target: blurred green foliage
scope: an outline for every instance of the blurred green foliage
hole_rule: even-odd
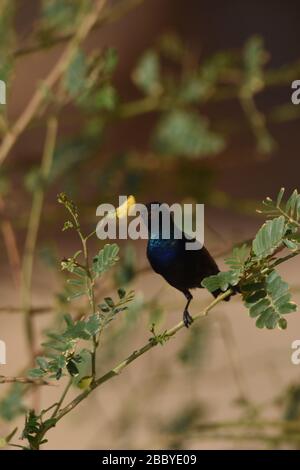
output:
[[[5,420],[10,421],[21,414],[24,414],[26,410],[26,407],[23,401],[23,397],[24,385],[18,384],[13,384],[10,389],[9,394],[3,398],[0,402],[0,414],[1,418]]]
[[[182,111],[172,111],[163,117],[159,123],[153,138],[153,143],[154,149],[160,153],[173,156],[186,156],[195,158],[199,158],[202,154],[206,156],[218,154],[224,147],[224,142],[222,138],[209,130],[207,121],[199,116],[190,112]]]
[[[276,146],[269,129],[269,116],[280,120],[300,118],[298,113],[288,107],[259,110],[255,98],[269,87],[288,83],[296,64],[288,64],[278,70],[267,69],[269,56],[261,37],[255,36],[248,39],[242,49],[220,51],[205,59],[194,53],[191,46],[175,33],[167,33],[155,39],[149,49],[143,51],[129,75],[134,89],[129,93],[119,83],[118,52],[113,47],[91,48],[78,44],[73,58],[61,80],[50,90],[42,82],[35,85],[44,91],[44,101],[25,131],[37,128],[43,132],[45,121],[50,115],[56,115],[60,124],[71,114],[80,121],[69,135],[60,134],[47,182],[39,165],[32,157],[25,162],[9,161],[0,176],[0,194],[12,200],[12,190],[18,187],[18,196],[24,207],[24,223],[32,195],[38,190],[46,191],[44,224],[49,231],[50,245],[38,250],[49,268],[57,270],[58,258],[52,232],[56,226],[57,212],[53,207],[54,193],[68,189],[81,200],[85,210],[80,224],[94,222],[94,207],[103,201],[114,199],[118,194],[135,193],[138,199],[145,199],[152,195],[154,180],[156,197],[170,195],[181,200],[187,199],[236,208],[229,195],[218,191],[215,182],[219,174],[213,158],[223,158],[233,138],[241,132],[251,131],[257,154],[272,154]],[[91,353],[94,336],[108,326],[105,347],[101,351],[102,364],[120,355],[120,345],[130,348],[136,337],[136,326],[143,311],[152,334],[150,341],[163,344],[168,338],[154,329],[165,322],[165,309],[156,295],[147,300],[140,292],[133,298],[131,287],[139,272],[138,257],[133,246],[125,246],[120,262],[116,245],[108,245],[96,250],[89,274],[79,263],[82,250],[63,260],[64,272],[59,275],[61,286],[55,297],[54,318],[46,333],[48,342],[30,375],[36,378],[54,376],[58,381],[64,374],[70,378],[73,384],[87,390],[91,384]],[[259,230],[250,250],[245,246],[235,249],[227,262],[230,270],[205,281],[204,285],[211,290],[227,288],[241,282],[243,298],[251,316],[256,318],[258,327],[286,327],[284,315],[295,309],[287,285],[274,269],[273,255],[277,249],[286,246],[293,255],[298,249],[299,195],[295,192],[283,206],[280,192],[276,204],[267,200],[268,215],[273,218]],[[16,27],[18,1],[2,0],[0,7],[0,77],[12,91],[17,56],[29,54],[31,49],[42,52],[52,45],[65,43],[74,34],[87,13],[93,8],[93,2],[85,0],[40,0],[33,27],[26,38],[20,37]],[[0,402],[0,416],[8,421],[27,412],[23,436],[33,447],[39,444],[37,437],[43,432],[42,416],[27,410],[24,399],[29,387],[15,383]],[[171,445],[176,449],[184,444],[184,436],[204,415],[201,403],[186,403],[174,416],[164,430],[176,435]],[[178,361],[189,370],[200,367],[207,338],[207,330],[201,325],[195,325],[177,353]],[[80,305],[81,298],[90,294],[91,284],[108,271],[109,290],[114,287],[115,295],[105,293],[95,312],[90,312],[91,305]],[[299,418],[299,388],[297,384],[286,392],[282,415],[286,421]],[[238,103],[245,116],[231,121],[226,107],[213,112],[214,106],[223,102]],[[4,136],[12,124],[5,110],[1,109],[0,132]],[[77,229],[78,216],[77,208],[69,206],[76,220],[65,220],[64,230]],[[151,120],[145,126],[143,117],[151,113]],[[80,299],[71,306],[70,300]],[[90,316],[82,318],[88,309]],[[117,269],[109,270],[118,262]],[[49,428],[55,423],[49,419]]]
[[[82,13],[86,12],[91,6],[90,0],[41,0],[40,23],[38,24],[37,33],[39,39],[46,43],[56,34],[61,32],[66,33],[73,30],[80,20]]]

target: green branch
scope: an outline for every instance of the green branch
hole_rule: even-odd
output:
[[[47,132],[44,151],[41,164],[40,171],[42,181],[34,192],[33,197],[31,210],[29,218],[28,227],[25,243],[24,253],[22,267],[22,274],[21,297],[22,308],[25,316],[25,326],[26,330],[28,347],[31,352],[31,359],[33,362],[35,348],[33,327],[31,311],[31,293],[32,279],[34,256],[38,233],[41,217],[44,198],[45,186],[50,173],[55,146],[58,126],[56,118],[52,117],[48,122]]]
[[[184,322],[182,321],[176,325],[157,337],[152,337],[144,346],[130,354],[126,359],[122,361],[116,366],[105,374],[91,383],[89,388],[86,389],[62,409],[58,411],[60,405],[65,397],[70,386],[70,382],[68,383],[66,388],[65,388],[61,398],[55,408],[53,415],[49,421],[49,425],[45,424],[41,427],[35,438],[35,443],[37,450],[44,439],[45,434],[61,420],[66,415],[74,409],[96,389],[109,380],[117,376],[130,364],[153,348],[159,344],[161,344],[160,337],[163,336],[165,341],[176,335],[176,333],[185,327]],[[218,304],[232,294],[232,290],[229,289],[215,299],[205,308],[198,314],[193,317],[194,322],[208,315],[209,311],[213,309]]]
[[[91,388],[85,391],[79,395],[57,414],[57,421],[58,421],[71,411],[94,390],[112,378],[117,376],[130,364],[147,352],[159,344],[159,341],[151,340],[138,350],[134,352],[116,366],[95,381]],[[196,321],[208,315],[209,311],[213,309],[218,304],[232,294],[232,290],[229,289],[215,299],[205,308],[198,314],[193,317],[193,320]],[[164,333],[164,337],[168,339],[174,336],[179,331],[185,327],[184,322],[182,321],[165,332]]]

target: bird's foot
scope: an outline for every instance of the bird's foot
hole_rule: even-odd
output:
[[[189,313],[188,310],[184,310],[183,317],[183,321],[186,328],[187,328],[192,324],[194,320],[193,319]]]

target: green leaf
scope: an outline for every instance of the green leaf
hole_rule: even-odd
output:
[[[232,271],[227,271],[229,272],[221,272],[216,275],[213,275],[205,278],[201,283],[202,286],[206,288],[211,292],[213,292],[219,289],[220,289],[225,292],[230,286],[231,285],[233,286],[237,284],[238,280],[236,273]]]
[[[284,188],[281,188],[278,194],[277,198],[275,203],[269,196],[263,202],[264,210],[258,211],[268,214],[271,218],[280,215],[285,217],[287,224],[292,232],[296,232],[299,227],[300,213],[300,195],[296,189],[292,193],[286,202],[282,201],[285,190]]]
[[[298,193],[296,189],[295,189],[292,194],[288,200],[286,204],[286,208],[285,209],[288,214],[292,217],[294,216],[294,213],[298,196]]]
[[[167,32],[162,35],[159,39],[159,43],[158,44],[163,56],[172,61],[174,61],[177,63],[181,63],[186,53],[186,49],[181,37],[173,32]]]
[[[298,243],[297,243],[294,241],[288,239],[284,239],[283,242],[287,248],[288,248],[293,251],[298,249],[299,247]]]
[[[119,313],[125,311],[128,307],[128,303],[132,301],[134,297],[134,293],[135,292],[131,291],[127,293],[125,291],[121,293],[121,298],[119,292],[119,300],[115,303],[112,298],[108,297],[105,298],[105,304],[97,305],[101,311],[100,316],[101,329],[105,328]]]
[[[105,304],[100,304],[99,307],[102,312],[106,313],[110,311],[110,308]]]
[[[74,25],[74,21],[79,12],[82,7],[82,0],[43,0],[42,5],[42,17],[44,28],[53,29],[71,29]]]
[[[42,377],[47,373],[42,370],[37,368],[33,368],[35,369],[30,369],[28,372],[28,376],[32,378],[40,378]]]
[[[91,315],[85,320],[80,320],[76,322],[68,323],[67,328],[64,332],[62,336],[62,341],[65,341],[68,349],[72,349],[72,343],[68,344],[69,339],[70,340],[83,339],[88,340],[95,334],[99,331],[100,327],[100,320],[99,315],[96,313]]]
[[[84,320],[80,320],[76,322],[72,328],[68,328],[64,334],[65,338],[76,339],[86,339],[86,340],[90,339],[90,335],[86,330],[86,324]]]
[[[26,411],[26,407],[23,401],[23,396],[24,386],[17,383],[12,385],[9,389],[9,393],[5,397],[1,399],[0,404],[0,415],[3,420],[10,421],[22,414]]]
[[[300,195],[296,189],[295,189],[289,199],[288,199],[284,208],[284,212],[292,219],[298,222],[300,218]]]
[[[74,98],[78,97],[81,93],[85,91],[86,84],[87,80],[86,81],[87,67],[86,58],[82,50],[78,50],[67,71],[64,78],[64,85],[70,96]]]
[[[106,303],[110,308],[114,308],[115,305],[114,302],[111,297],[105,297],[104,300]]]
[[[254,253],[257,257],[261,259],[273,254],[276,249],[282,244],[284,235],[285,235],[286,231],[285,219],[283,215],[272,220],[267,221],[259,230],[252,244],[252,248]]]
[[[246,243],[242,245],[242,246],[234,248],[231,254],[228,258],[225,259],[225,263],[230,267],[232,271],[236,271],[240,274],[243,270],[244,269],[244,265],[249,256],[249,248]]]
[[[36,362],[40,369],[45,370],[47,370],[48,366],[48,362],[46,358],[44,357],[40,357],[40,356],[36,358]]]
[[[29,434],[34,434],[38,432],[40,426],[37,415],[36,415],[34,410],[30,410],[27,415],[26,418],[25,426],[22,437],[28,438],[29,436]]]
[[[75,292],[70,294],[67,298],[68,301],[71,301],[80,297],[84,295],[86,295],[86,291],[81,291],[79,292]]]
[[[17,5],[10,0],[5,0],[1,2],[0,27],[0,78],[7,84],[9,83],[11,75],[13,71],[13,66],[14,64],[12,50],[15,46],[16,32],[15,25],[15,21],[16,11]]]
[[[68,221],[65,221],[63,226],[62,231],[65,231],[69,229],[74,228],[74,226],[73,221],[72,223],[69,219]]]
[[[103,55],[103,63],[102,68],[103,66],[103,72],[108,75],[111,75],[114,71],[117,65],[118,61],[118,54],[115,48],[110,47],[105,50],[105,51]]]
[[[45,182],[43,176],[39,167],[33,167],[33,168],[29,170],[25,176],[24,181],[25,188],[30,192],[33,192],[40,189],[44,188],[45,184]]]
[[[205,98],[211,85],[204,81],[200,76],[196,75],[191,75],[189,74],[184,81],[180,90],[179,91],[179,98],[182,102],[187,104],[191,103],[195,103],[199,102]]]
[[[222,151],[225,144],[223,138],[210,130],[207,120],[201,116],[193,112],[189,112],[181,110],[173,110],[163,115],[158,124],[154,133],[153,144],[154,150],[162,154],[177,156],[185,156],[193,158],[204,156],[214,155]]]
[[[117,104],[118,100],[118,98],[116,90],[111,84],[106,84],[99,89],[92,97],[92,101],[91,106],[92,104],[93,108],[98,110],[103,109],[109,111],[110,111],[114,110]]]
[[[100,250],[98,254],[93,260],[93,272],[95,277],[101,276],[105,272],[109,270],[119,259],[118,255],[119,249],[118,244],[106,244],[103,249]]]
[[[162,91],[162,87],[160,81],[160,67],[158,54],[154,50],[149,50],[142,56],[136,68],[133,73],[132,77],[135,84],[145,93],[150,95],[154,95],[158,94]]]
[[[268,299],[264,298],[262,299],[261,299],[254,305],[251,306],[251,303],[246,302],[246,306],[250,307],[249,313],[251,317],[255,318],[262,314],[269,306],[269,302]]]
[[[81,287],[85,285],[85,280],[83,279],[69,279],[68,278],[67,283],[70,285],[78,287]]]
[[[281,188],[278,194],[276,202],[276,205],[279,207],[281,203],[285,190],[285,188]]]
[[[64,319],[66,323],[68,328],[72,328],[74,326],[74,322],[72,316],[69,314],[65,314],[64,317]]]
[[[94,314],[90,316],[86,322],[85,330],[92,336],[96,335],[99,332],[100,328],[100,319],[98,314]]]
[[[118,295],[120,299],[123,299],[126,295],[126,290],[122,288],[119,288],[118,291]]]
[[[259,36],[253,36],[246,42],[244,50],[245,76],[245,82],[243,86],[248,88],[250,95],[258,91],[262,88],[263,84],[263,66],[266,61],[267,56],[263,44],[263,39]]]
[[[245,305],[249,310],[250,317],[257,318],[256,325],[259,328],[265,328],[272,329],[277,326],[282,329],[287,328],[287,321],[281,316],[293,312],[297,309],[296,303],[291,302],[291,297],[287,283],[283,281],[279,274],[274,270],[266,276],[263,283],[262,281],[249,283],[248,285],[241,283],[241,289]]]

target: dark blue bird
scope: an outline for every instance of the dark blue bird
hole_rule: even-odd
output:
[[[147,213],[141,215],[146,223],[147,221],[148,235],[147,256],[153,270],[162,276],[169,284],[183,293],[187,301],[183,314],[183,320],[186,327],[189,327],[193,320],[188,310],[190,303],[193,298],[190,289],[197,288],[201,288],[201,282],[206,277],[217,274],[220,272],[216,263],[208,251],[204,246],[196,250],[186,250],[186,242],[191,240],[182,232],[182,238],[174,238],[175,230],[179,230],[174,224],[173,217],[169,211],[170,223],[170,236],[168,239],[164,238],[162,231],[162,215],[161,211],[162,203],[156,202],[146,204]],[[154,211],[158,211],[156,220],[159,220],[159,224],[153,224],[154,216]],[[219,289],[212,293],[216,298],[222,291]]]

